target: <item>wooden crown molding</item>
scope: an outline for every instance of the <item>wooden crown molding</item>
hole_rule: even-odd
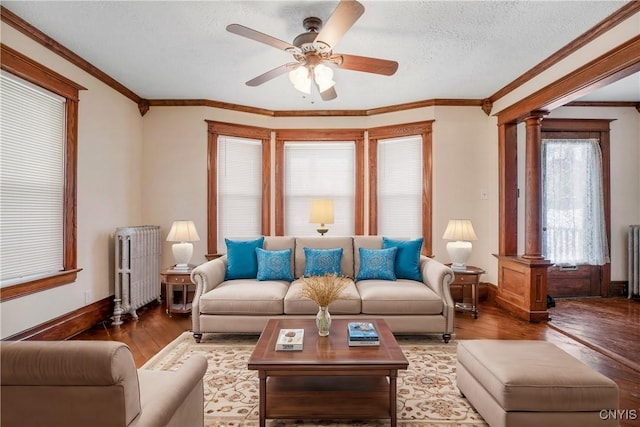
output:
[[[622,22],[640,11],[640,1],[631,1],[603,20],[574,40],[529,70],[524,73],[489,97],[488,100],[493,103],[504,96],[553,66],[571,54],[621,23]]]
[[[593,90],[604,86],[640,71],[640,36],[636,36],[558,80],[533,93],[527,97],[497,113],[498,117],[498,125],[521,120],[533,110],[550,110],[565,105],[571,101]]]
[[[0,5],[0,18],[1,20],[30,38],[44,46],[114,89],[133,101],[137,103],[141,102],[142,98],[129,89],[96,67],[30,24],[25,21],[4,7]]]
[[[432,99],[362,110],[273,110],[205,99],[162,99],[148,100],[141,97],[96,67],[4,7],[0,5],[0,19],[38,43],[49,49],[136,103],[142,117],[146,114],[151,106],[203,106],[275,117],[362,117],[434,106],[479,106],[489,116],[495,101],[554,65],[561,60],[631,16],[640,11],[640,1],[632,1],[627,4],[576,39],[486,99]]]

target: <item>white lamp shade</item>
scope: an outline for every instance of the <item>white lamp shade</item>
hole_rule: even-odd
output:
[[[174,221],[166,239],[167,241],[180,242],[191,242],[200,240],[193,221],[187,220],[180,220],[178,221]]]
[[[475,240],[479,240],[474,230],[470,219],[453,219],[449,221],[447,227],[442,238],[446,240],[466,241]]]
[[[318,87],[319,92],[323,92],[329,89],[335,85],[335,81],[333,81],[333,70],[327,66],[323,64],[319,64],[314,67],[314,78],[316,83]]]
[[[454,219],[449,221],[443,237],[446,240],[454,240],[447,244],[447,251],[451,260],[453,270],[465,270],[467,261],[472,251],[472,245],[470,240],[477,240],[478,238],[473,228],[471,221],[467,219]]]
[[[333,201],[328,199],[314,199],[311,204],[310,223],[329,224],[333,224],[334,220],[334,216]]]
[[[306,94],[310,94],[311,90],[311,79],[309,73],[309,69],[304,66],[300,66],[289,72],[289,76],[290,82],[294,85],[295,89]]]

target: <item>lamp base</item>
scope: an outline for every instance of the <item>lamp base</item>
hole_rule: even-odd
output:
[[[329,232],[328,231],[328,228],[318,228],[316,231],[321,234],[322,237],[325,233]]]
[[[466,270],[466,264],[469,257],[471,253],[472,247],[471,242],[463,241],[452,241],[447,244],[447,250],[449,255],[452,262],[451,268],[455,271],[461,271]]]
[[[182,242],[173,244],[172,250],[176,265],[173,269],[176,270],[188,270],[189,268],[188,264],[192,256],[193,250],[193,244],[189,242]]]

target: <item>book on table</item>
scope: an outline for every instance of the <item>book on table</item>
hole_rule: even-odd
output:
[[[379,336],[373,322],[349,322],[347,326],[348,328],[348,336],[349,346],[372,346],[379,345]]]
[[[298,351],[303,349],[304,329],[281,329],[279,333],[278,338],[276,344],[276,351]]]

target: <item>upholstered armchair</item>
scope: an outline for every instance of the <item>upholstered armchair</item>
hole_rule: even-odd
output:
[[[128,346],[121,342],[107,341],[26,341],[26,342],[0,342],[1,422],[2,427],[23,426],[90,426],[94,427],[139,426],[151,427],[168,426],[203,426],[204,418],[203,377],[206,371],[207,363],[203,357],[193,357],[187,360],[181,368],[174,372],[136,369],[133,356]]]

